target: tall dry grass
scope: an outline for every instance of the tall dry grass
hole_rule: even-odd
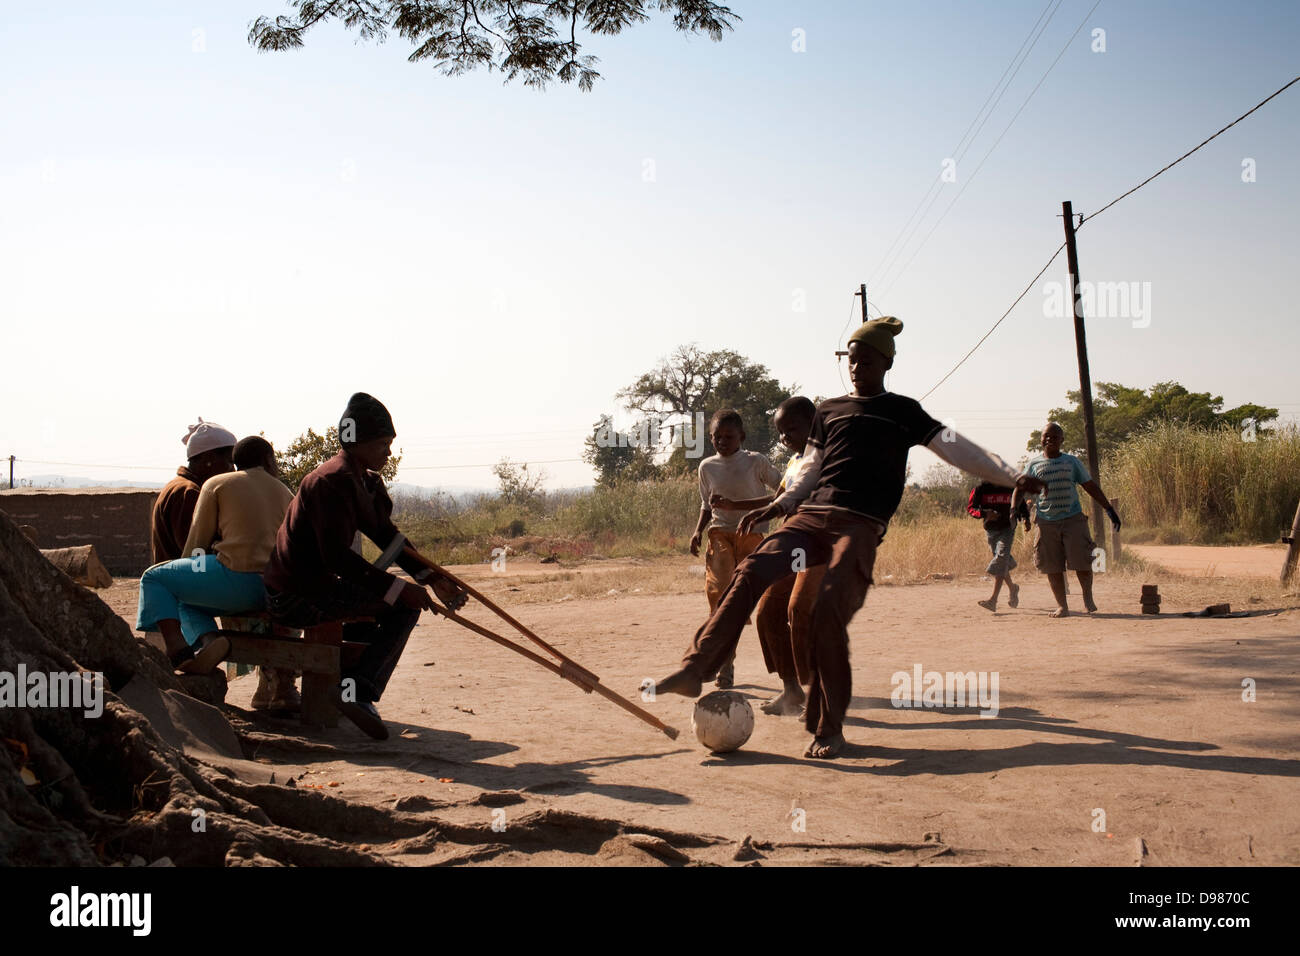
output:
[[[1102,483],[1109,496],[1120,498],[1120,511],[1129,528],[1125,535],[1131,540],[1149,539],[1169,543],[1241,544],[1274,542],[1290,527],[1300,493],[1300,431],[1294,425],[1256,434],[1256,441],[1247,441],[1233,429],[1209,430],[1165,422],[1137,435],[1120,447],[1112,463],[1102,465]]]

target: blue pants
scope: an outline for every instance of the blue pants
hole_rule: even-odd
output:
[[[137,630],[155,630],[160,619],[178,619],[185,641],[192,647],[202,635],[218,630],[214,615],[265,609],[265,590],[261,573],[255,572],[238,572],[228,569],[212,553],[191,558],[183,558],[155,565],[146,570],[140,579]]]

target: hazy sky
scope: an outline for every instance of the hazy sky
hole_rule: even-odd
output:
[[[336,422],[351,391],[370,390],[390,407],[404,454],[401,480],[420,484],[491,485],[491,462],[579,459],[583,439],[620,389],[681,343],[738,350],[809,395],[842,394],[848,377],[833,355],[857,315],[852,293],[865,279],[872,307],[906,322],[889,388],[920,398],[999,317],[1062,241],[1061,200],[1089,214],[1193,146],[1296,75],[1300,3],[1141,2],[1075,0],[984,3],[734,2],[743,22],[720,43],[675,33],[665,18],[587,45],[604,75],[591,94],[558,85],[541,94],[485,73],[452,79],[407,61],[407,41],[363,45],[337,24],[313,30],[303,51],[259,55],[245,41],[251,18],[288,11],[277,0],[87,3],[11,5],[0,40],[0,323],[0,455],[97,467],[18,463],[17,471],[163,481],[184,458],[179,438],[197,415],[278,443]],[[1146,387],[1161,379],[1300,414],[1293,293],[1300,186],[1300,84],[1079,232],[1082,279],[1137,284],[1129,316],[1089,316],[1093,379]],[[1049,282],[1066,282],[1064,253],[996,333],[925,405],[974,439],[1016,460],[1031,429],[1078,384],[1071,318],[1051,315]],[[1044,33],[895,264],[880,264],[1036,21],[1054,7]],[[583,462],[545,464],[553,487],[590,482]],[[975,169],[1063,48],[1064,54],[982,167]],[[966,190],[913,259],[913,253],[961,189]],[[917,475],[935,460],[923,451],[912,457]]]

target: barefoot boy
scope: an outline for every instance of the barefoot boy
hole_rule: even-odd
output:
[[[760,706],[764,713],[781,716],[801,715],[806,698],[804,688],[811,682],[809,632],[812,610],[825,569],[824,565],[808,568],[805,562],[798,562],[797,573],[788,574],[771,585],[764,593],[755,610],[755,621],[766,668],[782,680],[783,688],[779,695]],[[817,407],[807,397],[797,396],[782,402],[773,418],[782,443],[794,453],[788,463],[776,494],[732,503],[747,510],[764,508],[792,485],[803,462],[803,455]]]
[[[1008,606],[1015,609],[1018,605],[1019,587],[1012,582],[1010,572],[1018,565],[1012,554],[1017,522],[1023,520],[1027,532],[1029,528],[1029,515],[1024,501],[1020,502],[1013,518],[1012,512],[1013,488],[984,481],[972,491],[968,511],[973,517],[982,518],[988,544],[993,556],[985,571],[995,578],[991,598],[976,603],[990,611],[996,611],[998,597],[1004,582],[1008,589]]]
[[[364,392],[352,395],[338,427],[342,451],[305,476],[280,526],[264,576],[269,610],[278,623],[300,628],[350,617],[374,617],[374,623],[345,623],[343,639],[368,643],[358,663],[343,673],[344,682],[334,692],[334,705],[366,734],[384,740],[389,734],[374,704],[379,700],[422,610],[432,606],[425,585],[432,585],[439,598],[453,610],[463,605],[467,597],[459,587],[402,553],[407,540],[391,522],[392,502],[378,473],[388,459],[395,431],[391,417],[382,403]],[[352,547],[357,532],[370,539],[382,552],[373,565]],[[404,582],[386,569],[395,562],[410,574],[416,583]]]
[[[738,522],[748,509],[735,504],[760,496],[780,483],[781,474],[763,454],[742,449],[745,436],[742,417],[733,409],[724,409],[715,413],[710,422],[710,435],[716,454],[701,461],[698,472],[702,505],[696,527],[690,543],[691,555],[698,555],[702,536],[707,526],[708,543],[706,550],[706,593],[711,613],[716,609],[719,598],[737,565],[760,543],[765,526],[756,533],[738,531]],[[734,680],[734,649],[717,670],[717,686],[722,689],[731,687]]]
[[[792,517],[741,563],[721,597],[716,610],[696,634],[679,670],[657,683],[655,692],[697,696],[703,683],[735,649],[746,618],[767,586],[789,574],[799,551],[810,566],[827,566],[813,612],[811,631],[811,682],[804,723],[813,736],[804,756],[834,758],[844,745],[842,726],[851,692],[847,626],[865,599],[878,546],[903,494],[909,448],[923,443],[945,461],[982,478],[1038,491],[1044,486],[1038,478],[1018,474],[1004,462],[955,433],[949,432],[914,400],[885,391],[883,379],[895,360],[894,338],[902,331],[902,322],[891,316],[863,323],[850,338],[848,350],[854,393],[823,402],[817,410],[797,480],[772,505],[744,516],[739,529],[745,531],[757,523],[793,513]]]
[[[1098,610],[1093,598],[1093,553],[1095,546],[1090,534],[1087,517],[1083,513],[1075,485],[1080,484],[1093,499],[1102,505],[1116,530],[1120,529],[1120,520],[1114,508],[1078,458],[1062,452],[1064,433],[1059,423],[1049,422],[1042,432],[1043,453],[1028,462],[1024,473],[1044,481],[1047,490],[1038,497],[1035,510],[1035,565],[1048,579],[1057,607],[1051,618],[1069,617],[1064,575],[1067,569],[1075,571],[1082,591],[1085,609],[1089,614]]]

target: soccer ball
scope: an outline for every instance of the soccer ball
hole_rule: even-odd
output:
[[[754,714],[748,701],[740,694],[733,691],[715,691],[700,698],[696,703],[692,718],[692,728],[700,742],[711,752],[720,753],[735,751],[746,743],[754,729]]]

